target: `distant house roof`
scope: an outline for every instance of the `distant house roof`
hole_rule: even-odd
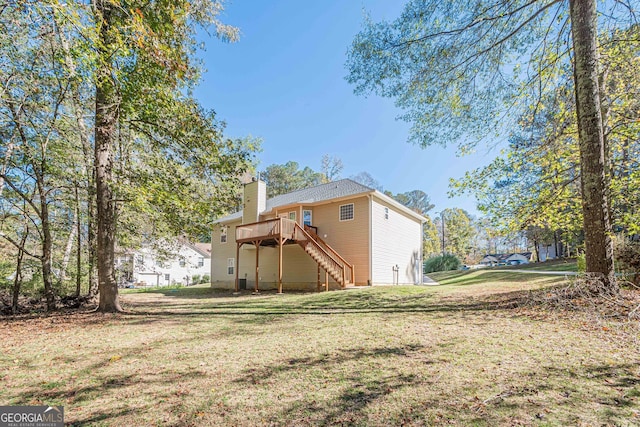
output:
[[[192,249],[197,252],[201,255],[207,258],[211,258],[211,244],[209,243],[192,242],[182,237],[178,239],[180,243]]]
[[[307,188],[276,196],[271,198],[266,201],[266,208],[262,213],[269,212],[278,207],[296,204],[311,204],[363,194],[369,194],[374,193],[379,197],[387,201],[396,205],[401,209],[415,217],[422,220],[422,216],[412,211],[391,198],[381,193],[376,190],[349,179],[340,180]],[[242,210],[217,220],[216,223],[233,221],[242,218]]]
[[[530,252],[524,252],[520,253],[496,254],[489,254],[485,255],[480,263],[495,262],[505,262],[509,260],[509,258],[516,256],[521,256],[526,258],[530,260],[532,253]]]
[[[209,257],[211,257],[211,244],[209,243],[201,243],[197,242],[199,243],[194,243],[190,245],[198,252],[204,256]]]
[[[532,256],[532,252],[523,252],[521,253],[514,253],[509,255],[509,258],[515,256],[521,256],[530,260]]]

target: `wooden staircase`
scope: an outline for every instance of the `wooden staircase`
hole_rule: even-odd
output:
[[[316,234],[309,228],[302,228],[296,222],[294,233],[294,239],[313,260],[332,278],[343,288],[350,284],[355,284],[354,270],[353,265],[350,264]],[[324,284],[328,287],[328,283]]]
[[[355,284],[355,277],[354,266],[348,262],[329,245],[319,237],[313,227],[301,227],[296,221],[285,218],[276,218],[237,226],[235,231],[236,249],[236,260],[240,259],[240,247],[244,244],[251,244],[257,247],[264,246],[279,246],[279,259],[278,280],[279,292],[282,292],[282,245],[287,244],[298,244],[318,265],[318,286],[320,286],[320,267],[326,272],[324,281],[326,291],[329,287],[328,275],[343,288]],[[260,251],[256,250],[256,292],[258,288],[259,278],[258,259]],[[236,292],[239,288],[238,266],[236,264]]]

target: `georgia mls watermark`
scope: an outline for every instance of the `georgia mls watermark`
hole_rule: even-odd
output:
[[[61,406],[51,407],[53,406],[0,406],[0,427],[64,427],[64,408]]]

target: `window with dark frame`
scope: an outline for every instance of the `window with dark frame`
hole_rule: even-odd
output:
[[[310,210],[303,210],[303,224],[309,226],[313,225],[312,224],[312,211]]]
[[[351,203],[350,204],[340,205],[339,210],[339,220],[342,221],[353,220],[354,218],[354,205],[355,204]]]

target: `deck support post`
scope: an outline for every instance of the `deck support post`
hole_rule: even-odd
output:
[[[329,291],[329,276],[328,271],[325,270],[325,291]]]
[[[320,266],[321,265],[317,264],[317,291],[320,291],[321,287],[321,279],[320,270]]]
[[[284,242],[286,239],[281,237],[279,238],[278,239],[279,253],[278,274],[278,293],[282,295],[282,288],[283,266],[283,246]]]
[[[235,292],[238,293],[239,291],[239,258],[240,248],[242,245],[242,243],[237,243],[236,253],[235,272]]]
[[[255,279],[255,287],[254,292],[258,293],[259,291],[259,252],[261,241],[262,240],[258,240],[253,242],[253,243],[256,247],[256,252]]]

